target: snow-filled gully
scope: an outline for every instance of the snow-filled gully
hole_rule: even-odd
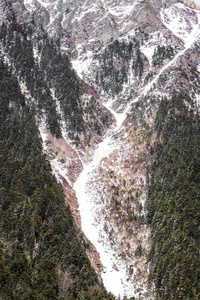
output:
[[[81,224],[83,232],[95,247],[100,256],[100,260],[104,267],[104,271],[101,274],[105,288],[108,292],[112,292],[115,296],[123,298],[125,296],[130,297],[135,295],[131,282],[126,282],[126,268],[123,262],[115,258],[115,253],[105,241],[101,241],[99,235],[100,229],[103,230],[103,224],[98,223],[98,227],[94,224],[96,223],[94,214],[95,204],[87,189],[87,183],[89,182],[91,174],[104,158],[108,157],[114,150],[118,146],[113,142],[113,137],[117,131],[119,131],[125,119],[127,114],[130,110],[132,103],[138,101],[139,97],[129,103],[123,113],[116,113],[111,107],[112,103],[110,102],[105,103],[104,105],[114,116],[116,120],[116,125],[107,134],[103,141],[99,144],[94,153],[93,160],[88,164],[83,164],[84,169],[74,184],[74,190],[75,190],[79,205],[79,209],[81,217]]]
[[[78,178],[74,185],[74,189],[76,193],[79,204],[79,209],[81,217],[82,227],[83,231],[87,237],[93,244],[96,248],[100,256],[100,259],[104,267],[104,271],[102,274],[103,281],[106,289],[114,294],[114,295],[123,297],[124,295],[123,278],[125,278],[126,270],[122,268],[120,271],[115,270],[113,257],[114,253],[112,253],[111,249],[99,241],[99,236],[98,229],[95,225],[95,222],[93,214],[93,201],[90,196],[87,192],[87,184],[90,175],[93,170],[98,166],[102,159],[106,158],[114,149],[112,141],[113,134],[117,132],[121,126],[124,120],[126,115],[125,113],[121,114],[114,113],[108,103],[107,107],[115,116],[117,125],[112,132],[110,131],[103,141],[100,143],[94,153],[93,161],[87,165],[84,165],[84,169]]]

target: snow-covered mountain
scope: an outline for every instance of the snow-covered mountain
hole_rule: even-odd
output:
[[[69,54],[72,60],[73,65],[79,76],[89,83],[95,85],[95,78],[98,76],[103,76],[105,67],[102,63],[107,50],[110,51],[109,46],[115,40],[128,44],[132,42],[134,36],[139,42],[139,49],[143,66],[142,81],[145,77],[147,82],[151,76],[155,76],[157,72],[156,68],[162,64],[162,61],[153,66],[153,55],[159,45],[167,49],[160,49],[161,52],[170,52],[169,46],[173,48],[172,52],[167,54],[160,53],[164,64],[176,54],[180,50],[185,50],[188,45],[189,49],[195,37],[195,32],[198,36],[198,12],[179,1],[112,1],[46,1],[28,0],[26,1],[15,1],[12,5],[15,9],[17,17],[19,21],[34,13],[35,22],[44,26],[52,37],[60,38],[62,48],[64,52]],[[138,78],[134,78],[134,70],[131,70],[130,65],[135,61],[132,55],[126,65],[119,56],[114,59],[115,69],[120,72],[122,77],[120,91],[123,90],[127,95],[127,89],[130,90],[131,82],[137,82],[137,86],[142,87],[146,82],[141,82]],[[104,79],[108,81],[109,86],[117,83],[113,79],[114,75]],[[101,84],[97,78],[95,88],[105,89],[105,83],[101,88]],[[118,76],[115,80],[119,81]]]
[[[65,187],[67,200],[71,205],[79,227],[81,214],[83,232],[99,253],[102,266],[97,267],[97,258],[93,259],[93,264],[102,276],[105,287],[116,296],[134,297],[138,299],[154,299],[152,289],[148,284],[149,267],[146,261],[151,245],[150,228],[145,221],[146,212],[145,208],[148,190],[147,181],[147,170],[151,160],[151,149],[156,139],[154,126],[157,111],[163,97],[169,99],[175,94],[187,95],[190,100],[185,101],[186,107],[195,111],[199,110],[200,100],[200,12],[192,1],[162,0],[90,0],[86,1],[48,0],[16,0],[11,2],[3,0],[1,4],[1,23],[14,18],[20,23],[31,21],[38,29],[42,26],[54,40],[59,41],[63,54],[69,55],[71,64],[89,92],[82,96],[81,101],[85,104],[89,96],[97,99],[100,106],[99,112],[94,116],[102,127],[102,134],[95,134],[95,138],[81,148],[74,146],[66,130],[62,141],[55,138],[41,125],[41,133],[55,173]],[[101,119],[107,114],[109,118],[109,126],[104,126]],[[89,248],[88,255],[92,259]],[[79,210],[76,200],[76,196],[79,204]]]

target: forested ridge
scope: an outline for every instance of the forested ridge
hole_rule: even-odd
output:
[[[35,120],[35,109],[26,105],[26,99],[22,94],[17,80],[12,74],[12,70],[1,61],[0,66],[0,202],[0,299],[6,300],[15,299],[90,299],[115,299],[99,285],[95,271],[93,270],[85,253],[83,242],[78,236],[78,232],[74,225],[70,210],[65,204],[62,187],[51,173],[51,167],[42,150],[42,143]]]
[[[94,96],[91,102],[91,97],[86,95],[86,100],[82,101],[81,98],[85,92],[87,94],[86,88],[82,83],[71,66],[68,56],[61,53],[60,44],[59,40],[53,41],[42,27],[35,29],[34,22],[28,25],[12,22],[8,24],[3,23],[0,28],[1,54],[6,62],[12,67],[13,72],[17,75],[18,81],[24,92],[28,97],[30,102],[34,102],[37,116],[45,121],[46,129],[52,133],[55,137],[60,138],[63,130],[69,133],[71,138],[79,142],[79,137],[82,133],[87,140],[91,134],[101,134],[101,129],[108,125],[108,115],[104,114]],[[90,117],[90,122],[87,121]]]
[[[163,99],[158,110],[155,122],[155,128],[157,135],[157,140],[151,150],[153,157],[153,162],[149,170],[149,185],[147,201],[147,220],[151,227],[151,249],[149,254],[150,272],[149,280],[154,283],[156,299],[200,299],[200,258],[199,254],[200,244],[200,119],[199,114],[194,107],[190,98],[186,95],[174,95],[170,100]]]

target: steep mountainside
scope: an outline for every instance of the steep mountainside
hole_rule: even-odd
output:
[[[67,247],[69,238],[81,252],[77,257],[84,257],[82,266],[78,258],[72,261],[66,261],[68,256],[58,236],[58,248],[48,248],[45,240],[40,244],[35,236],[34,244],[30,247],[28,238],[32,229],[28,227],[25,236],[17,236],[24,259],[27,265],[31,250],[45,246],[47,250],[41,255],[54,253],[56,276],[61,274],[55,283],[55,300],[62,294],[63,299],[115,299],[100,286],[86,256],[84,250],[107,290],[122,299],[196,299],[200,298],[199,273],[199,191],[199,122],[200,86],[200,12],[192,1],[138,0],[127,1],[121,0],[68,1],[64,0],[2,0],[0,6],[1,27],[0,31],[2,68],[7,70],[10,77],[15,76],[17,90],[7,96],[5,112],[13,107],[12,94],[22,94],[19,106],[30,110],[36,123],[29,126],[38,126],[43,143],[43,151],[47,156],[57,180],[62,184],[66,203],[70,208],[76,225],[72,225],[71,215],[61,220],[48,215],[49,211],[44,209],[45,217],[53,228],[50,238],[52,243],[56,242],[58,224],[63,224],[60,232]],[[9,194],[9,202],[5,209],[15,231],[21,223],[28,204],[27,218],[31,220],[35,214],[34,203],[29,201],[36,189],[45,187],[46,178],[40,183],[36,180],[33,187],[16,179],[16,185],[27,187],[29,195],[17,195],[21,210],[18,214],[19,222],[15,220],[18,206],[12,205],[12,184],[4,187],[2,199]],[[12,275],[12,252],[6,268],[6,252],[2,250],[2,269]],[[3,225],[3,247],[11,240],[6,225]],[[24,166],[17,162],[14,169],[20,173]],[[29,275],[41,263],[37,261],[28,271]],[[13,144],[8,144],[8,149],[15,157]],[[26,283],[26,291],[36,283]],[[14,106],[13,115],[21,112]],[[13,137],[21,131],[21,127],[13,133]],[[62,200],[58,205],[65,211]],[[59,267],[64,260],[66,269]],[[53,198],[48,194],[50,206]],[[52,286],[52,281],[47,278],[48,285]],[[49,180],[56,186],[55,178]],[[67,234],[71,225],[70,238]],[[66,285],[68,294],[63,293]],[[30,161],[30,171],[34,164]],[[66,233],[63,228],[66,221]],[[66,272],[65,281],[62,272]],[[25,135],[18,138],[25,140]]]
[[[1,151],[0,188],[1,205],[0,218],[1,239],[0,246],[0,299],[76,299],[82,297],[89,299],[112,298],[98,283],[96,272],[91,267],[89,260],[85,253],[84,240],[78,236],[78,231],[73,221],[69,206],[65,205],[64,197],[61,185],[57,183],[46,157],[42,152],[42,143],[35,120],[35,111],[26,104],[26,98],[21,94],[20,87],[10,68],[1,61],[0,68],[1,77],[0,84],[1,103],[0,110],[0,147]]]

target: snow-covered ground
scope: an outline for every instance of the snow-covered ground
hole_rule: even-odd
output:
[[[77,73],[80,78],[83,78],[83,74],[85,74],[85,71],[88,70],[89,67],[91,63],[93,58],[93,54],[92,51],[88,51],[86,56],[85,56],[83,60],[81,60],[77,59],[72,61],[73,68],[75,69]],[[79,53],[82,51],[82,47],[80,45],[77,49]],[[80,56],[79,54],[78,57]]]
[[[95,151],[94,156],[92,162],[87,165],[84,165],[84,169],[78,178],[74,185],[74,189],[78,198],[80,214],[81,214],[82,228],[87,237],[93,244],[96,248],[100,256],[101,261],[104,267],[104,271],[102,274],[103,281],[107,291],[112,292],[114,295],[123,297],[126,293],[124,287],[126,275],[126,270],[122,263],[120,265],[120,271],[117,271],[115,267],[116,262],[115,259],[115,253],[111,250],[110,245],[106,244],[99,240],[99,232],[103,224],[99,224],[97,229],[95,225],[94,214],[94,205],[93,200],[87,192],[87,183],[92,171],[100,164],[101,160],[109,156],[110,153],[114,150],[116,146],[112,139],[113,135],[121,126],[125,118],[125,114],[118,114],[113,112],[117,121],[117,125],[111,135],[111,132],[109,132],[105,139],[100,143]],[[107,108],[112,110],[107,102]]]

